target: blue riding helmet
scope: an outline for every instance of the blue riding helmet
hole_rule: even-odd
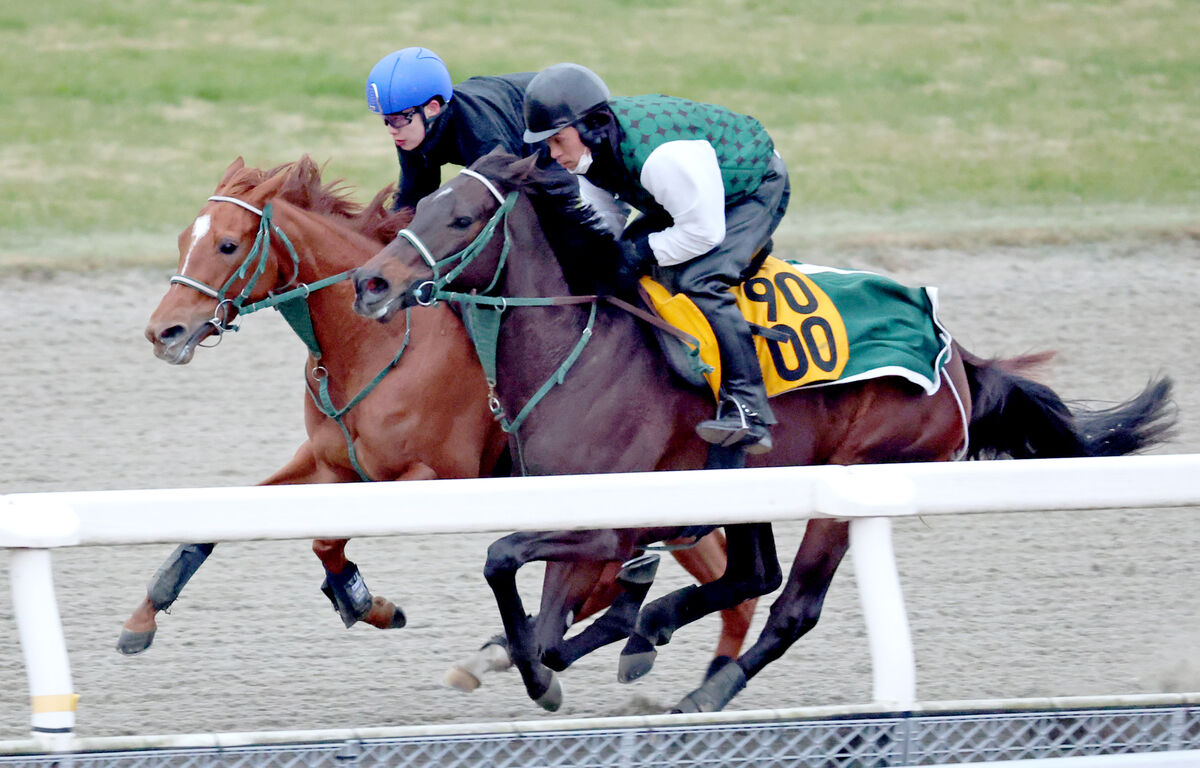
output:
[[[390,53],[375,64],[368,76],[366,84],[366,96],[368,107],[372,113],[386,115],[423,105],[433,98],[438,97],[449,103],[454,93],[448,69],[438,55],[428,49],[419,47],[409,47]]]

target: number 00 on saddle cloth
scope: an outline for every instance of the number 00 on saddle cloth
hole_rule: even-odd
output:
[[[951,339],[937,317],[937,289],[908,287],[875,273],[801,264],[768,257],[759,273],[733,289],[740,309],[755,329],[755,344],[769,395],[774,396],[799,387],[831,384],[895,375],[921,386],[928,395],[938,391],[940,372],[949,355]],[[704,375],[715,396],[721,379],[720,362],[716,339],[705,317],[686,295],[672,293],[649,278],[641,278],[641,288],[662,319],[700,340],[699,358],[713,369]]]

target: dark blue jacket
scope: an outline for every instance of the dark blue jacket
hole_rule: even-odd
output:
[[[422,198],[436,190],[441,184],[441,167],[447,163],[467,167],[498,146],[521,158],[534,153],[545,144],[527,145],[522,138],[525,127],[523,112],[525,88],[536,73],[529,73],[472,77],[454,86],[453,97],[438,116],[428,122],[426,135],[419,147],[408,151],[397,148],[400,164],[400,181],[394,204],[396,208],[415,205]]]

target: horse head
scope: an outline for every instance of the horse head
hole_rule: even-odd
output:
[[[497,148],[418,203],[411,223],[389,244],[364,265],[355,270],[353,278],[356,291],[355,310],[362,315],[386,322],[400,310],[415,305],[429,305],[442,291],[485,292],[496,284],[504,264],[507,213],[517,204],[517,193],[534,172],[536,158],[518,159]]]
[[[195,220],[178,236],[179,262],[170,287],[151,317],[145,332],[158,357],[173,364],[187,364],[202,341],[234,328],[233,322],[240,312],[251,311],[253,304],[296,285],[301,267],[302,233],[298,230],[300,210],[341,223],[376,242],[388,242],[394,235],[400,215],[387,213],[382,201],[391,194],[391,188],[381,191],[367,207],[355,205],[340,189],[340,181],[322,185],[318,166],[306,155],[299,160],[267,171],[246,167],[240,156],[231,164]],[[281,216],[289,217],[287,226],[281,225]]]

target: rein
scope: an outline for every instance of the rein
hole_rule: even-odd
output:
[[[188,286],[218,301],[213,317],[206,322],[216,329],[218,344],[225,331],[237,331],[239,326],[231,324],[223,317],[222,308],[227,305],[234,308],[239,316],[270,308],[276,309],[306,346],[316,362],[311,372],[312,379],[317,382],[317,392],[309,385],[306,390],[320,412],[339,426],[346,442],[349,462],[362,481],[369,482],[373,480],[362,468],[358,460],[353,438],[344,420],[345,415],[371,392],[399,362],[410,341],[411,327],[409,311],[405,312],[406,328],[401,346],[390,362],[342,408],[335,407],[329,392],[330,377],[327,369],[320,363],[322,352],[315,330],[308,298],[314,292],[349,279],[352,269],[309,283],[299,283],[299,255],[288,237],[272,219],[273,203],[268,203],[262,210],[235,197],[213,195],[208,201],[232,203],[260,216],[260,225],[251,251],[241,265],[219,289],[182,274],[172,275],[170,283]],[[271,292],[267,298],[256,302],[246,303],[266,265],[270,250],[272,231],[285,246],[292,261],[292,277],[281,292]],[[253,274],[237,296],[228,299],[227,292],[236,280],[244,278],[250,271],[254,264]]]
[[[483,369],[488,387],[488,407],[503,431],[512,436],[517,460],[522,475],[527,474],[518,430],[533,409],[555,385],[561,384],[589,341],[597,314],[597,295],[551,297],[496,297],[481,295],[496,287],[506,263],[511,242],[506,220],[517,199],[517,191],[502,195],[489,179],[470,169],[463,169],[460,173],[475,179],[485,186],[500,205],[480,232],[465,248],[441,260],[434,259],[430,250],[416,234],[407,229],[400,231],[397,236],[406,239],[420,254],[433,273],[433,279],[419,283],[413,291],[413,299],[419,306],[431,306],[442,300],[462,305],[465,324]],[[497,378],[497,352],[500,324],[504,310],[512,307],[555,306],[591,303],[588,321],[577,342],[557,369],[539,388],[515,417],[510,420],[496,394]],[[475,259],[492,240],[501,224],[505,224],[503,245],[492,280],[480,293],[464,293],[445,290]],[[442,268],[453,265],[444,275]]]
[[[516,203],[517,191],[502,195],[489,179],[469,168],[459,172],[483,183],[500,205],[476,238],[463,249],[441,260],[436,260],[418,235],[406,229],[397,234],[412,244],[433,272],[433,279],[417,284],[412,296],[418,305],[431,306],[442,300],[462,305],[464,320],[484,372],[488,390],[488,407],[504,432],[512,435],[521,472],[525,475],[525,465],[518,430],[532,411],[556,385],[562,384],[592,336],[599,301],[604,300],[644,321],[680,338],[699,350],[699,340],[657,317],[614,296],[584,295],[549,297],[497,297],[482,295],[495,287],[505,266],[510,246],[507,218]],[[534,393],[514,418],[509,419],[496,393],[497,379],[497,353],[500,325],[504,311],[511,307],[558,306],[591,303],[587,322],[578,340],[555,371]],[[464,293],[444,290],[446,286],[460,275],[491,241],[502,221],[504,225],[504,240],[495,273],[487,287],[481,292]],[[440,269],[456,262],[444,276]]]
[[[269,303],[259,302],[248,307],[246,302],[265,269],[270,252],[272,231],[276,234],[284,245],[292,261],[293,275],[287,286],[297,282],[299,275],[299,257],[289,238],[272,220],[273,206],[270,202],[262,210],[235,197],[216,195],[207,198],[210,201],[231,203],[259,216],[260,223],[252,248],[244,261],[219,289],[178,272],[170,278],[170,283],[184,285],[219,301],[209,322],[217,332],[218,342],[226,331],[235,331],[239,328],[224,317],[229,313],[221,311],[227,306],[231,307],[239,314],[246,314],[279,302]],[[253,272],[240,292],[231,299],[226,294],[236,281],[247,277],[253,265]]]

